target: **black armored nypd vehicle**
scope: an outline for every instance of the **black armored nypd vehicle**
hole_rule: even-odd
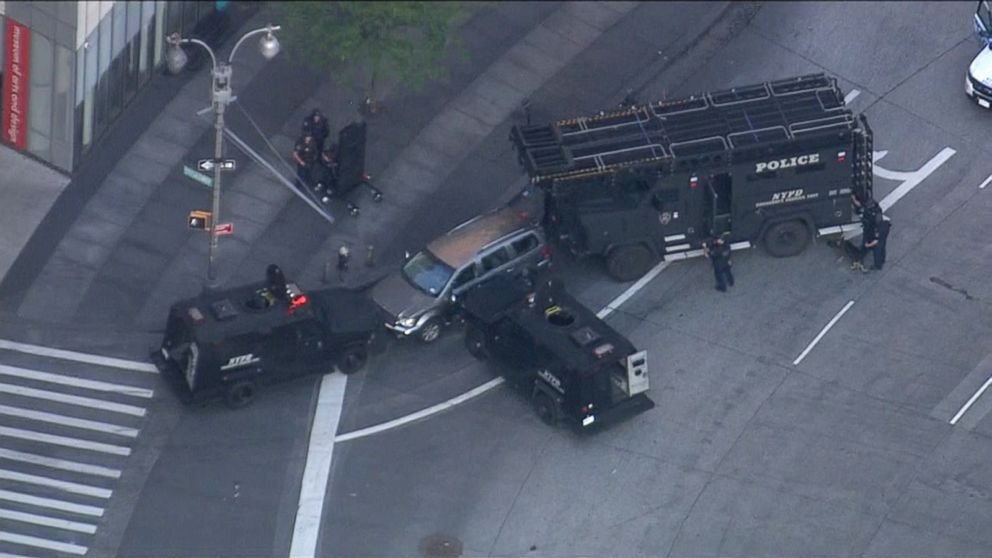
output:
[[[267,271],[267,280],[214,293],[207,293],[173,304],[169,313],[164,339],[158,351],[152,352],[152,359],[182,400],[187,403],[222,396],[231,407],[244,406],[252,400],[259,385],[317,372],[329,372],[335,364],[342,373],[349,374],[360,370],[367,361],[369,346],[381,322],[375,304],[359,293],[343,288],[332,288],[304,293],[295,283],[287,283],[278,267],[271,264]]]
[[[530,277],[500,276],[463,294],[459,299],[466,322],[465,344],[470,353],[480,359],[491,357],[503,364],[503,375],[509,382],[530,397],[536,413],[545,422],[552,425],[563,422],[583,431],[653,408],[654,404],[646,395],[649,385],[646,351],[639,351],[624,337],[566,292],[557,279],[543,279],[536,286]]]

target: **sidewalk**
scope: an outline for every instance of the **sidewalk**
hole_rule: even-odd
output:
[[[518,108],[524,99],[532,99],[534,121],[590,112],[616,105],[629,87],[642,88],[645,76],[654,76],[666,66],[660,52],[675,54],[723,12],[724,3],[501,3],[485,6],[458,31],[470,56],[463,62],[454,62],[449,83],[429,85],[423,93],[384,94],[385,112],[370,119],[367,162],[375,184],[386,193],[382,203],[376,204],[360,189],[351,196],[363,209],[356,219],[335,203],[332,226],[259,166],[228,145],[228,156],[238,160],[238,171],[225,176],[222,221],[234,223],[235,235],[221,238],[218,267],[225,285],[260,279],[267,263],[278,263],[290,278],[311,289],[322,285],[329,266],[333,283],[339,282],[334,265],[338,248],[347,243],[354,256],[343,283],[358,286],[393,270],[400,263],[404,250],[416,250],[436,235],[496,204],[524,180],[507,138],[511,125],[523,118]],[[145,330],[160,329],[169,303],[200,291],[205,278],[208,241],[202,231],[187,231],[185,221],[188,210],[209,208],[209,189],[182,176],[182,167],[212,154],[211,122],[194,114],[208,104],[208,76],[204,70],[187,83],[118,161],[22,295],[1,293],[10,310],[23,318],[51,323],[114,324]],[[260,56],[245,51],[235,60],[234,87],[238,100],[284,157],[288,155],[304,115],[314,107],[322,107],[335,131],[355,118],[360,92],[326,81],[287,61],[265,63]],[[230,128],[271,161],[273,156],[235,106],[230,112]],[[665,14],[675,9],[699,12],[698,23],[688,27]],[[367,245],[375,246],[375,266],[364,266]],[[267,22],[263,12],[243,27],[249,29]]]

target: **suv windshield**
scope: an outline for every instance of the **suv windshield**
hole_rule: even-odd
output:
[[[410,283],[430,295],[435,296],[441,292],[453,274],[454,269],[438,260],[428,251],[420,251],[403,266],[403,274]]]

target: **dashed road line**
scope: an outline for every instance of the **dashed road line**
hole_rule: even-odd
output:
[[[0,393],[5,393],[27,397],[71,404],[79,406],[142,417],[146,414],[146,408],[81,396],[73,395],[10,384],[0,383]]]
[[[51,468],[116,479],[121,476],[121,471],[116,469],[54,458],[50,457],[12,450],[0,448],[0,460],[4,459]]]
[[[112,490],[67,481],[63,481],[46,477],[2,469],[0,469],[0,479],[54,488],[65,492],[98,498],[109,499],[112,494]]]
[[[971,397],[958,411],[950,421],[950,425],[955,425],[964,414],[981,396],[992,383],[992,377],[990,377]]]
[[[0,339],[0,348],[29,354],[92,364],[120,369],[153,373],[158,373],[158,369],[152,363],[134,361],[123,359],[41,346]]]
[[[95,391],[114,393],[143,398],[152,398],[155,392],[150,389],[81,378],[45,372],[0,364],[0,374],[13,377],[82,388]]]
[[[856,98],[860,95],[860,91],[856,89],[853,89],[847,93],[844,98],[844,103],[849,104]]]
[[[985,179],[981,184],[978,189],[985,189],[986,186],[991,182],[992,182],[992,175],[991,175]]]
[[[132,450],[128,447],[56,435],[10,427],[0,426],[0,437],[5,436],[24,440],[98,452],[124,456],[129,456]]]
[[[835,315],[798,357],[794,360],[793,365],[798,365],[818,343],[825,335],[854,304],[854,300],[851,300]]]

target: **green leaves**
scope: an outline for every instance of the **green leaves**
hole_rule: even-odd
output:
[[[386,78],[396,80],[418,89],[428,82],[448,75],[444,61],[449,45],[450,28],[463,14],[461,2],[432,2],[378,1],[374,2],[288,2],[275,4],[284,21],[283,30],[290,56],[312,66],[352,81],[358,73],[365,76],[372,96],[376,82]]]

